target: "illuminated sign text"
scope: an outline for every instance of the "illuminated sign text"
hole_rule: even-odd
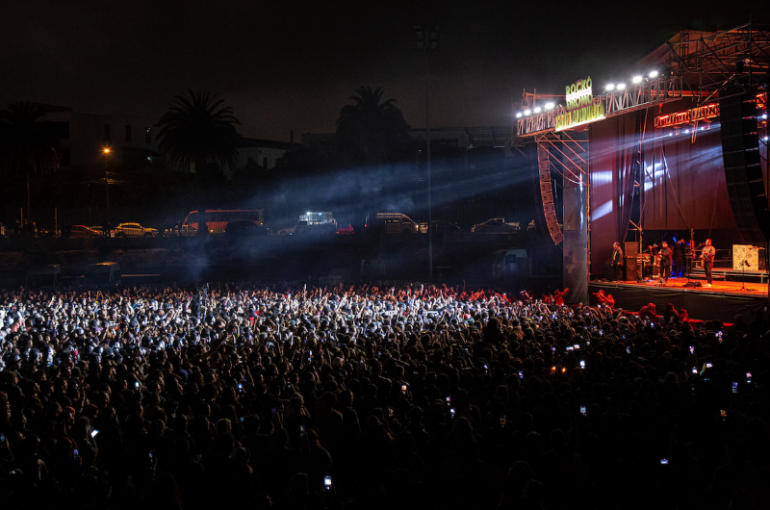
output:
[[[584,80],[580,80],[572,85],[566,86],[566,108],[558,110],[555,119],[555,131],[559,131],[571,128],[605,118],[605,107],[603,102],[595,100],[592,94],[592,81],[590,77]]]
[[[712,118],[719,116],[719,104],[709,104],[704,106],[677,113],[669,114],[656,117],[654,122],[655,128],[662,128],[691,123]]]

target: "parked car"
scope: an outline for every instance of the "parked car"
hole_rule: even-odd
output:
[[[35,233],[37,237],[60,237],[61,231],[53,225],[43,225],[35,228]]]
[[[163,233],[163,237],[191,237],[197,235],[197,229],[189,225],[182,224],[184,225],[177,225],[173,228],[165,229]]]
[[[138,223],[121,223],[111,231],[111,237],[121,238],[130,237],[157,237],[158,233],[158,230],[153,228],[147,228],[142,226]]]
[[[432,220],[432,233],[458,233],[462,230],[457,224],[442,220]],[[428,233],[427,223],[420,223],[420,233]]]
[[[346,235],[350,235],[354,234],[354,229],[350,223],[347,227],[341,227],[337,229],[336,234]]]
[[[224,232],[225,236],[243,236],[268,235],[268,229],[261,225],[260,225],[253,221],[247,220],[235,220],[227,223]]]
[[[373,224],[369,224],[368,218],[366,224],[366,228],[374,230],[376,232],[380,232],[388,234],[398,234],[403,233],[407,234],[419,232],[419,225],[413,220],[404,214],[398,213],[377,213],[375,220]]]
[[[69,238],[98,238],[103,236],[102,232],[100,231],[84,225],[72,225],[69,229]]]
[[[491,218],[482,223],[471,226],[471,232],[476,233],[514,233],[520,231],[520,226],[518,222],[514,223],[506,223],[504,218]]]

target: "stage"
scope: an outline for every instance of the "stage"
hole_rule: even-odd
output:
[[[615,300],[615,308],[637,312],[647,303],[655,303],[659,315],[665,310],[667,304],[671,302],[677,310],[684,308],[691,319],[708,320],[717,320],[730,323],[734,322],[737,315],[742,315],[746,320],[754,311],[763,311],[768,305],[768,284],[754,283],[746,283],[743,291],[741,282],[721,281],[714,280],[711,288],[685,286],[689,281],[705,284],[705,280],[696,280],[684,278],[670,278],[664,287],[656,280],[649,282],[623,282],[593,281],[589,283],[590,303],[595,306],[598,302],[593,294],[603,289],[606,294],[611,294]]]

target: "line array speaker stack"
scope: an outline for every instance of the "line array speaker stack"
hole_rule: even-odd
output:
[[[738,228],[745,242],[752,244],[765,245],[770,236],[770,217],[761,168],[757,114],[757,104],[753,95],[737,86],[724,91],[720,99],[721,135],[725,175],[730,203]]]
[[[545,218],[549,233],[555,245],[557,245],[563,241],[563,235],[559,226],[554,203],[553,190],[550,168],[550,154],[543,141],[538,144],[538,165],[541,195],[542,199]]]

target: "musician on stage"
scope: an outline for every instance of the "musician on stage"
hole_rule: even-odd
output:
[[[715,249],[712,245],[711,239],[707,239],[705,245],[702,250],[701,256],[704,266],[704,270],[706,274],[707,280],[707,284],[703,287],[712,287],[712,274],[713,262],[715,255]]]
[[[657,253],[661,256],[660,263],[660,281],[665,285],[667,283],[667,279],[671,276],[672,250],[668,247],[668,243],[663,240],[661,250]]]
[[[647,279],[651,280],[653,276],[653,271],[656,252],[653,245],[648,245],[647,249],[643,253],[643,279]]]
[[[614,270],[615,274],[616,281],[623,281],[623,267],[624,263],[623,252],[619,242],[615,242],[613,245],[612,266]]]

